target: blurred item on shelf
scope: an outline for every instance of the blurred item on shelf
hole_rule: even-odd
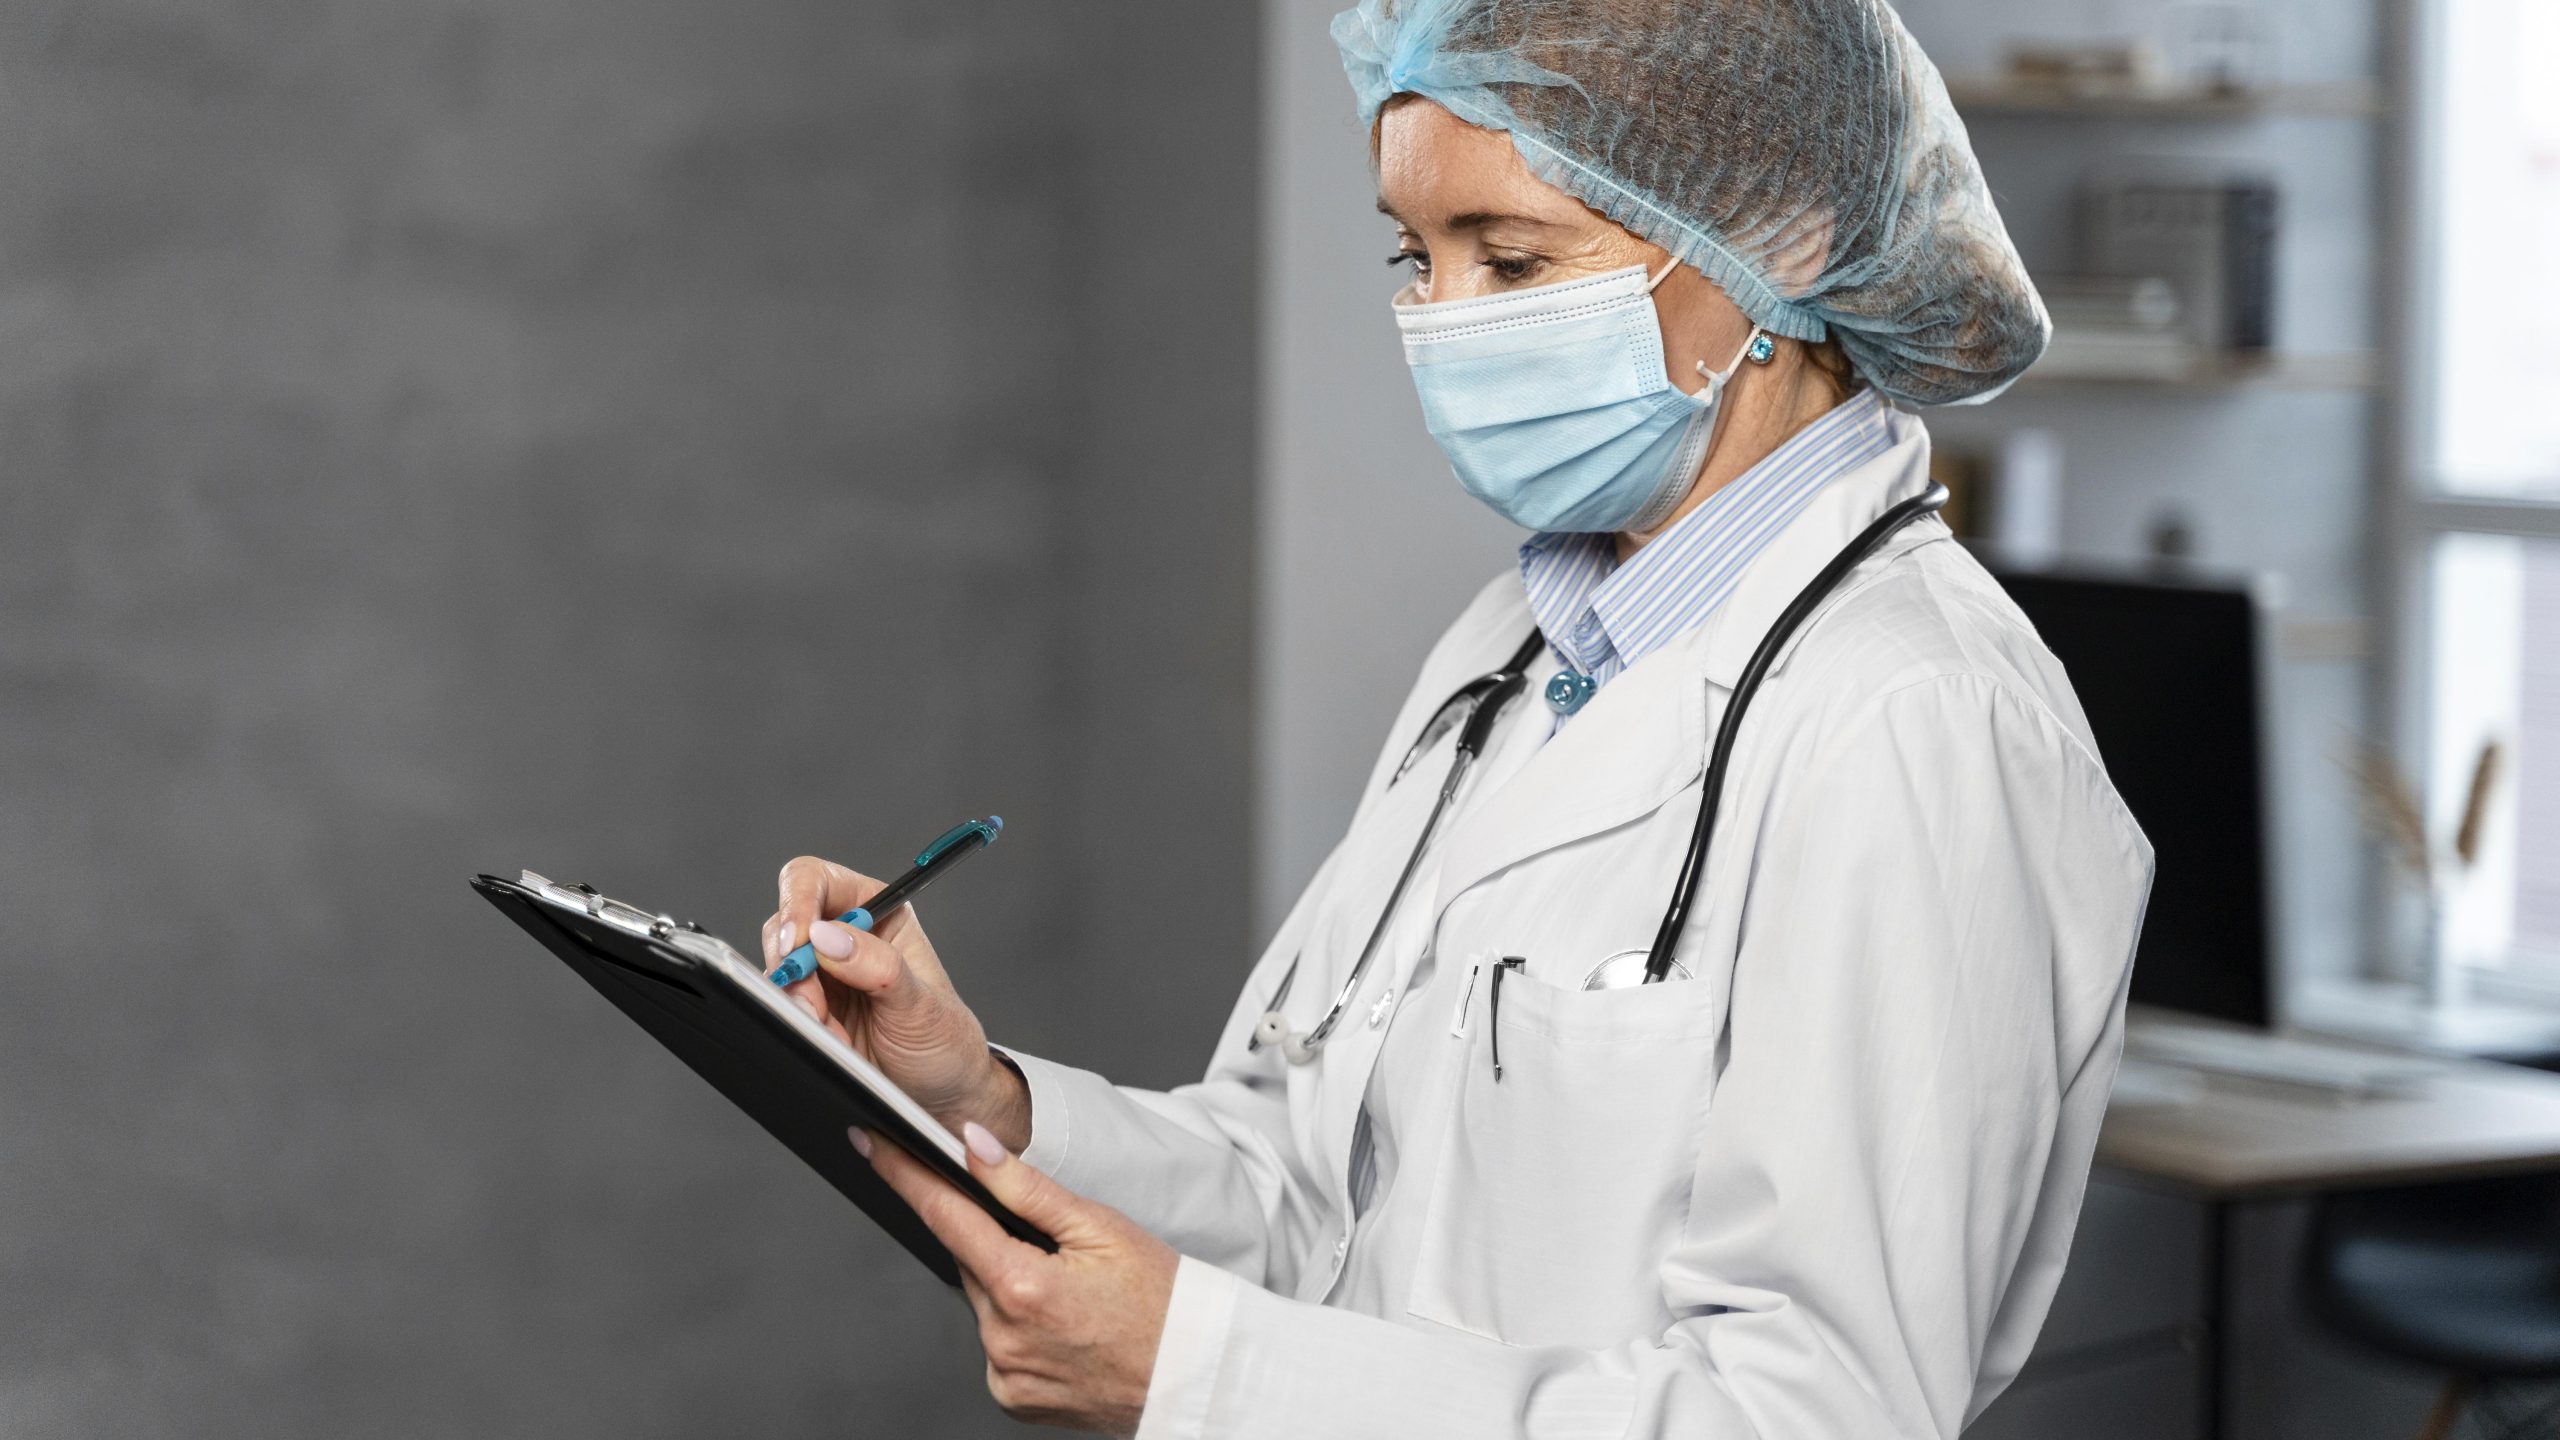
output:
[[[2053,276],[2040,279],[2036,284],[2058,329],[2066,323],[2078,326],[2134,329],[2149,332],[2171,332],[2181,310],[2178,291],[2172,283],[2157,275],[2131,276],[2098,274]]]
[[[1985,468],[1983,457],[1977,452],[1940,443],[1933,438],[1929,456],[1929,476],[1949,491],[1949,499],[1940,512],[1941,519],[1958,538],[1969,539],[1978,537],[1986,506],[1981,493]]]
[[[2253,355],[2273,346],[2274,263],[2278,237],[2278,194],[2271,180],[2251,175],[2138,174],[2085,180],[2079,190],[2077,244],[2080,268],[2088,275],[2166,281],[2177,309],[2176,329],[2194,350],[2216,355]]]
[[[2035,371],[2043,379],[2136,379],[2178,382],[2195,372],[2199,349],[2178,324],[2181,308],[2176,286],[2158,276],[2075,275],[2043,278],[2038,283],[2053,323],[2053,336]]]
[[[2146,357],[2145,369],[2106,368],[2093,359],[2083,360],[2066,349],[2059,365],[2052,363],[2053,348],[2020,379],[2022,388],[2110,386],[2215,390],[2241,387],[2299,391],[2370,390],[2379,382],[2374,356],[2365,351],[2288,354],[2273,352],[2233,356],[2181,344],[2184,367],[2172,371],[2165,363]]]
[[[2048,429],[2022,428],[2004,435],[1987,493],[1987,513],[1977,517],[1981,534],[2008,563],[2025,567],[2051,566],[2062,554],[2063,447],[2059,435]]]
[[[2145,553],[2152,566],[2173,571],[2190,564],[2197,558],[2198,544],[2195,521],[2184,507],[2170,503],[2155,511],[2145,531]]]
[[[2176,6],[2173,16],[2176,69],[2188,87],[2204,93],[2229,95],[2253,92],[2265,79],[2267,48],[2264,21],[2253,4],[2224,0],[2192,0]]]
[[[1948,77],[1945,82],[1951,100],[1970,121],[2003,116],[2114,118],[2216,122],[2239,121],[2270,113],[2339,118],[2372,118],[2386,112],[2377,87],[2367,80],[2237,88],[2178,82],[2154,89],[2081,91],[2058,85],[2024,83],[2004,75],[1984,77]]]
[[[2172,88],[2160,47],[2144,39],[2084,41],[2014,41],[2005,49],[2002,80],[2017,89],[2094,97],[2159,94]]]

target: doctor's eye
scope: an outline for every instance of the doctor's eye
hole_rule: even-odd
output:
[[[1427,276],[1430,267],[1427,253],[1417,250],[1407,248],[1397,250],[1386,257],[1386,263],[1391,267],[1409,264],[1416,279]]]
[[[1497,256],[1488,257],[1482,264],[1507,282],[1516,283],[1526,279],[1544,266],[1545,262],[1536,256]]]

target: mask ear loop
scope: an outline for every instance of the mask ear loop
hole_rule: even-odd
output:
[[[1709,382],[1700,395],[1711,402],[1719,397],[1722,389],[1746,361],[1764,366],[1773,360],[1776,352],[1775,339],[1761,327],[1754,325],[1730,364],[1720,372],[1709,370],[1704,361],[1696,362],[1695,370]],[[1680,264],[1676,256],[1649,279],[1645,288],[1648,295],[1652,295]]]
[[[1707,435],[1700,453],[1700,463],[1712,453],[1728,416],[1728,409],[1720,403],[1722,391],[1746,360],[1759,365],[1769,364],[1775,353],[1775,339],[1755,325],[1732,362],[1721,372],[1710,371],[1702,360],[1694,367],[1708,382],[1694,397],[1713,407]],[[1661,525],[1641,536],[1647,539],[1660,532]]]
[[[1764,366],[1772,361],[1776,350],[1774,338],[1755,324],[1728,366],[1721,371],[1710,371],[1704,361],[1696,362],[1695,370],[1709,382],[1702,394],[1711,401],[1720,396],[1721,391],[1746,361]]]

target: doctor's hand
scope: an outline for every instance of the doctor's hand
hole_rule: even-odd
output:
[[[1004,1150],[985,1129],[965,1126],[970,1170],[999,1201],[1060,1243],[1054,1256],[1010,1237],[972,1200],[892,1143],[856,1128],[852,1142],[954,1255],[979,1324],[990,1392],[1005,1412],[1016,1420],[1125,1437],[1134,1434],[1142,1412],[1179,1262],[1177,1253],[1116,1210],[1076,1195]]]
[[[1021,1076],[989,1051],[980,1021],[958,995],[912,907],[902,907],[878,923],[877,933],[858,931],[830,918],[867,902],[885,883],[816,857],[791,860],[780,873],[780,908],[763,926],[762,937],[767,972],[805,940],[813,946],[819,972],[786,988],[824,1026],[877,1065],[893,1082],[953,1129],[974,1119],[1018,1150],[1029,1142],[1030,1101]]]

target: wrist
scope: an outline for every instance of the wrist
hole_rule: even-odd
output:
[[[1032,1106],[1027,1078],[1010,1058],[989,1045],[989,1064],[974,1118],[1016,1155],[1028,1148],[1031,1138]]]

